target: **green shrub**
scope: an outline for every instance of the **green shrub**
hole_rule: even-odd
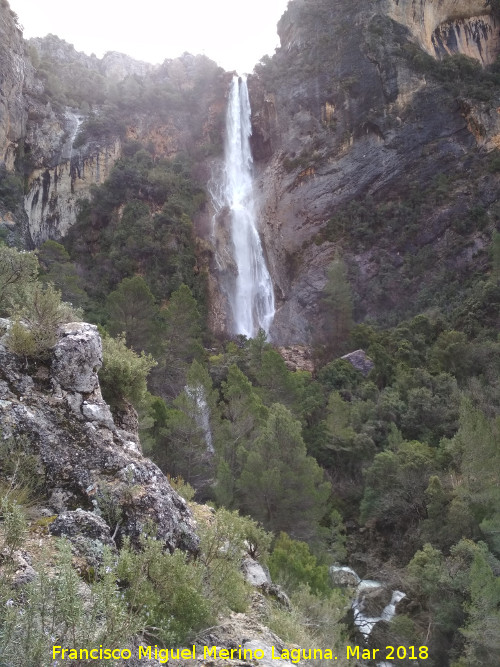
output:
[[[81,313],[65,303],[61,301],[61,294],[50,284],[44,286],[37,281],[28,286],[26,293],[26,304],[18,311],[18,315],[10,330],[7,342],[9,349],[16,354],[28,357],[45,358],[49,356],[49,352],[57,342],[57,332],[60,324],[80,319]]]
[[[195,562],[190,563],[185,554],[177,550],[173,554],[165,553],[161,543],[150,537],[144,540],[142,552],[133,552],[126,543],[120,555],[118,566],[118,573],[122,584],[126,584],[125,598],[155,638],[169,646],[178,646],[192,638],[195,632],[215,620],[210,602],[205,596],[203,588],[203,569],[199,563]]]
[[[339,591],[333,591],[329,597],[320,597],[313,594],[307,585],[301,584],[291,596],[291,609],[287,610],[277,605],[271,607],[266,621],[272,631],[288,643],[297,644],[304,649],[323,649],[330,648],[340,656],[341,646],[345,647],[347,637],[344,636],[341,620],[344,615],[348,602],[345,595]],[[312,664],[316,666],[321,664],[330,665],[330,660],[321,661],[317,657]]]
[[[85,588],[72,564],[71,546],[64,540],[60,540],[50,573],[44,568],[39,568],[38,577],[21,589],[15,588],[5,580],[0,582],[0,654],[3,664],[13,667],[25,667],[29,665],[45,665],[52,654],[52,646],[69,646],[89,649],[102,644],[105,648],[123,645],[144,628],[141,617],[130,609],[118,588],[114,560],[109,550],[105,550],[103,565],[98,574],[97,581]]]
[[[257,524],[248,518],[222,508],[217,510],[214,516],[208,524],[200,525],[199,531],[200,539],[200,554],[199,559],[205,568],[204,577],[205,592],[210,599],[214,609],[219,612],[225,612],[229,609],[241,612],[245,611],[248,605],[249,591],[240,572],[240,565],[243,553],[247,550],[247,536],[252,536],[260,545],[261,553],[265,554],[267,538],[267,533],[256,530]]]
[[[9,316],[13,313],[14,309],[24,302],[25,298],[25,293],[29,286],[35,281],[38,269],[38,264],[36,256],[32,253],[26,252],[21,252],[14,248],[9,247],[0,243],[0,316]]]
[[[8,496],[3,496],[0,507],[3,522],[2,525],[3,541],[8,550],[10,555],[23,544],[27,530],[27,524],[25,515],[22,508],[14,501],[8,498]]]
[[[38,458],[34,453],[27,438],[19,437],[3,438],[0,430],[0,495],[8,494],[10,500],[22,505],[30,504],[41,495],[44,483],[43,475],[41,476],[38,468],[39,462]]]
[[[146,395],[147,390],[146,379],[149,372],[156,364],[152,356],[143,352],[139,355],[126,346],[124,336],[113,338],[108,336],[103,338],[103,364],[99,374],[104,399],[113,407],[119,407],[124,400],[129,401],[135,406],[139,405]]]
[[[327,565],[319,565],[315,556],[311,553],[307,544],[291,539],[287,534],[282,532],[276,542],[268,562],[269,570],[273,580],[281,584],[290,592],[298,590],[305,583],[315,595],[329,596],[331,592],[328,569]]]
[[[195,489],[187,482],[180,476],[172,478],[169,475],[169,480],[170,484],[175,491],[187,501],[191,501],[194,497],[195,493]]]
[[[0,203],[8,209],[13,210],[22,203],[24,191],[23,190],[23,179],[19,174],[8,172],[7,173],[3,164],[0,168]]]

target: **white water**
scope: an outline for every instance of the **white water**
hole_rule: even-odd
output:
[[[68,122],[69,130],[68,138],[63,146],[61,153],[61,160],[71,160],[74,152],[73,144],[83,119],[81,115],[77,114],[69,109],[67,109],[65,114]]]
[[[374,617],[368,616],[364,614],[364,592],[370,589],[377,588],[382,588],[382,583],[370,580],[362,580],[357,587],[357,594],[355,599],[352,604],[354,618],[354,622],[364,636],[368,637],[376,624],[380,621],[391,621],[396,612],[396,604],[406,596],[402,591],[393,590],[391,600],[383,609],[380,616]]]
[[[210,410],[206,400],[205,388],[201,385],[196,386],[186,386],[185,391],[188,397],[193,401],[195,409],[194,414],[194,418],[197,425],[201,430],[203,432],[208,454],[214,454],[215,450],[214,451],[212,432],[210,422]]]
[[[235,76],[232,81],[226,119],[226,137],[225,170],[223,193],[224,201],[230,212],[232,245],[237,274],[230,296],[233,319],[234,333],[253,337],[261,327],[268,334],[275,313],[273,288],[271,278],[267,268],[261,243],[257,229],[252,172],[253,162],[250,145],[251,127],[251,110],[246,79]]]
[[[380,582],[371,580],[361,580],[355,571],[351,568],[347,566],[330,566],[330,572],[334,574],[339,572],[349,575],[340,585],[346,585],[350,584],[349,579],[356,582],[356,595],[352,602],[353,616],[354,623],[358,628],[365,638],[368,638],[374,627],[380,621],[390,622],[396,613],[396,604],[405,597],[405,593],[395,590],[392,593],[391,600],[382,610],[380,616],[370,616],[365,613],[365,593],[370,590],[384,588],[384,584]],[[378,663],[378,667],[390,667],[391,663]]]

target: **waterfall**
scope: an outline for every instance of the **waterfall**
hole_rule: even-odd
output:
[[[211,455],[215,453],[213,443],[212,432],[210,424],[210,410],[206,400],[206,395],[204,387],[200,384],[195,386],[185,386],[184,390],[189,398],[193,401],[195,410],[194,414],[194,418],[197,425],[203,432],[207,450],[207,453]]]
[[[83,120],[82,116],[67,108],[65,115],[67,121],[68,133],[68,137],[61,150],[61,160],[71,160],[73,156],[73,144],[81,124]]]
[[[271,278],[267,268],[261,243],[257,228],[252,172],[253,162],[250,145],[251,127],[251,109],[246,79],[235,76],[232,81],[226,119],[226,138],[224,175],[222,193],[224,203],[230,213],[230,227],[233,257],[237,272],[236,277],[229,291],[229,299],[232,312],[234,333],[253,337],[261,327],[268,334],[274,315],[274,296]]]
[[[390,622],[396,613],[396,604],[405,597],[405,593],[397,590],[392,591],[391,601],[384,607],[379,616],[372,616],[365,613],[364,606],[364,594],[371,589],[379,589],[383,587],[381,583],[370,580],[362,580],[357,587],[357,595],[352,604],[354,616],[354,622],[362,634],[367,638],[376,624],[381,621]]]

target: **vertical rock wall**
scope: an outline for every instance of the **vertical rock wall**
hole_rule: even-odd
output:
[[[0,0],[0,163],[4,163],[9,171],[13,169],[18,145],[18,138],[22,136],[26,121],[26,114],[24,110],[23,93],[26,66],[24,56],[24,45],[21,31],[16,24],[14,16],[5,0]]]
[[[78,210],[77,201],[90,197],[90,185],[95,184],[102,184],[108,176],[113,165],[120,156],[121,150],[121,143],[117,140],[109,146],[101,148],[93,154],[86,157],[76,155],[50,168],[37,168],[31,174],[28,192],[25,198],[25,207],[28,218],[29,237],[33,245],[37,246],[49,239],[57,240],[65,236],[71,226],[75,223]]]
[[[460,53],[477,59],[485,65],[493,63],[500,49],[500,23],[489,11],[484,0],[382,0],[381,5],[390,17],[407,27],[419,45],[430,54],[436,57],[441,57],[446,54]]]

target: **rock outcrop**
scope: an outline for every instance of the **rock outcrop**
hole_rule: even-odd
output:
[[[196,552],[198,542],[193,519],[185,501],[171,488],[165,475],[149,460],[141,454],[137,433],[131,433],[116,427],[109,408],[102,398],[97,373],[102,363],[101,341],[95,326],[83,323],[62,325],[59,339],[47,363],[31,363],[9,352],[5,345],[5,331],[10,323],[2,319],[4,336],[0,340],[0,421],[3,438],[24,438],[37,459],[50,505],[60,516],[52,529],[58,534],[77,534],[92,540],[105,530],[105,521],[118,539],[127,534],[136,542],[149,525],[154,526],[159,539],[171,550],[177,547]]]

